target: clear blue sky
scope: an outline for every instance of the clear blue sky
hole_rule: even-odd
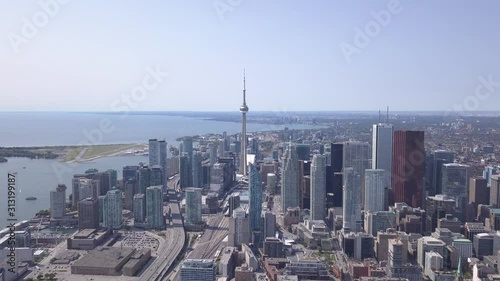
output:
[[[443,1],[401,0],[399,10],[371,41],[347,61],[340,47],[343,42],[354,45],[355,27],[362,29],[374,18],[370,11],[387,10],[388,1],[331,1],[241,0],[113,1],[73,0],[63,6],[34,37],[19,45],[17,54],[11,44],[13,33],[22,36],[23,16],[30,20],[42,10],[39,1],[2,1],[0,16],[0,111],[23,110],[108,111],[122,95],[129,95],[133,87],[141,84],[147,67],[159,65],[162,71],[168,71],[171,75],[132,110],[237,110],[241,104],[242,72],[246,67],[248,104],[251,110],[377,110],[389,105],[394,110],[446,110],[474,95],[479,76],[492,75],[494,81],[500,81],[500,31],[500,1]],[[500,86],[473,108],[480,110],[499,110]],[[220,17],[214,7],[214,2],[237,4]]]

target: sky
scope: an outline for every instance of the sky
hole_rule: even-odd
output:
[[[223,0],[132,1],[62,0],[14,1],[0,0],[0,111],[115,111],[125,108],[138,111],[237,111],[242,102],[243,68],[246,73],[247,103],[251,111],[290,111],[383,110],[388,105],[395,111],[430,110],[498,110],[500,102],[500,32],[499,1],[473,1],[375,0],[371,1]]]

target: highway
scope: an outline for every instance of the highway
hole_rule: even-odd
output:
[[[140,281],[159,280],[163,280],[170,267],[181,252],[185,242],[185,235],[179,203],[176,201],[176,193],[175,188],[178,183],[178,175],[173,177],[173,179],[168,181],[168,190],[170,194],[175,196],[170,196],[171,200],[168,204],[164,206],[165,213],[168,213],[168,208],[171,207],[172,217],[172,225],[168,224],[169,221],[167,217],[167,228],[165,234],[165,242],[158,251],[158,256],[140,277]]]

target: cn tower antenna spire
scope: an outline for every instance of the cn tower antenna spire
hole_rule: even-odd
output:
[[[243,90],[243,105],[246,105],[246,85],[245,72],[245,68],[243,72],[243,77],[244,75],[243,79],[244,77],[243,82],[244,85]]]
[[[246,103],[246,85],[245,70],[244,68],[243,79],[243,103],[241,107],[240,106],[240,111],[242,114],[242,127],[241,142],[240,163],[240,173],[244,176],[246,176],[247,172],[247,146],[246,142],[247,138],[246,133],[246,114],[249,110],[249,109]]]

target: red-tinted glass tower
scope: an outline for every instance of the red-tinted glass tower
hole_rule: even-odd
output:
[[[424,131],[394,131],[393,142],[392,190],[393,194],[394,202],[404,202],[413,207],[422,207],[423,193],[423,182],[425,163]]]

